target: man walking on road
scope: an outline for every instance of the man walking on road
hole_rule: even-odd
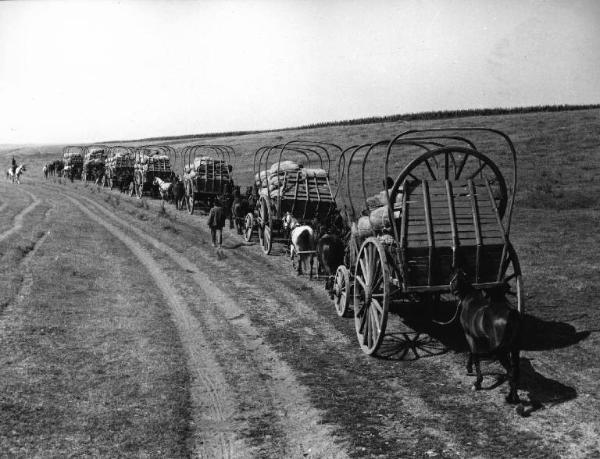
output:
[[[209,212],[208,225],[210,227],[213,247],[218,247],[218,249],[222,249],[222,230],[225,224],[225,214],[224,210],[221,205],[220,201],[217,198],[214,203]]]

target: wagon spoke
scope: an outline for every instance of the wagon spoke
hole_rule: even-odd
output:
[[[370,349],[373,345],[374,341],[374,336],[375,326],[373,322],[373,319],[370,307],[366,312],[368,316],[368,327],[367,325],[368,333],[368,345]]]
[[[366,288],[366,287],[365,283],[361,277],[357,275],[356,278],[356,279],[361,286],[363,290]]]
[[[376,278],[372,285],[372,290],[376,292],[381,285],[383,280],[383,274],[379,273],[377,274],[379,274]]]
[[[360,330],[359,330],[362,335],[362,344],[365,345],[367,344],[368,334],[368,322],[367,324],[368,319],[367,314],[364,313],[364,310],[361,319]]]
[[[374,308],[370,308],[369,311],[371,318],[373,329],[376,335],[376,337],[378,337],[380,332],[379,323],[379,319],[377,316]]]
[[[425,164],[428,170],[431,177],[435,182],[437,179],[430,164],[428,160],[426,158],[425,163]]]
[[[381,316],[383,313],[383,309],[381,305],[378,300],[373,300],[371,304],[376,312]],[[384,295],[380,294],[382,295],[377,295],[378,297],[381,296],[381,297]],[[375,296],[374,294],[373,296]]]

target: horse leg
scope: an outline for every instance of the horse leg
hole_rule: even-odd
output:
[[[480,363],[480,359],[478,355],[474,354],[473,355],[473,359],[475,367],[476,373],[476,380],[472,387],[473,390],[481,390],[481,385],[483,381],[483,377],[481,372]]]
[[[510,363],[509,367],[510,369],[508,374],[509,378],[509,382],[510,388],[509,393],[506,398],[507,403],[512,404],[516,404],[520,403],[520,399],[518,395],[518,385],[520,374],[520,353],[518,349],[513,349],[510,353]]]
[[[473,355],[470,351],[469,354],[467,364],[466,366],[467,374],[471,375],[472,373],[473,375]]]
[[[314,259],[314,255],[312,254],[310,254],[310,266],[309,279],[311,279],[312,281],[313,275],[313,271]]]

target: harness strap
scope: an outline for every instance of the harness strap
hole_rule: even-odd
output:
[[[432,319],[433,322],[439,325],[448,325],[453,322],[457,318],[461,305],[461,300],[457,300],[456,310],[452,318],[448,321],[438,321],[434,319]]]

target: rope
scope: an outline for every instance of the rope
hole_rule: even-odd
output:
[[[459,310],[460,310],[461,302],[460,300],[457,300],[457,303],[456,310],[453,316],[450,320],[445,322],[441,321],[438,321],[434,319],[432,319],[433,322],[439,325],[448,325],[453,322],[457,318]]]

